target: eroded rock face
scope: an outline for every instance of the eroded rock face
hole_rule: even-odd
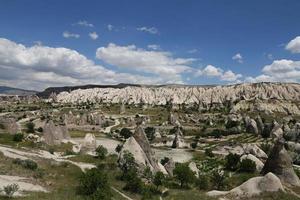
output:
[[[293,168],[292,161],[291,157],[289,155],[284,146],[284,141],[282,140],[278,140],[274,146],[262,170],[262,174],[266,174],[270,172],[271,172],[278,176],[283,183],[294,186],[300,186],[300,181]]]
[[[244,153],[247,154],[251,154],[257,157],[257,158],[266,159],[268,158],[267,154],[262,150],[255,144],[244,144],[243,147]]]
[[[246,132],[255,134],[257,135],[259,133],[257,125],[255,120],[250,118],[251,117],[245,117],[244,121],[245,121]]]
[[[198,170],[197,166],[195,162],[190,162],[188,166],[195,174],[196,177],[199,177],[199,168]]]
[[[60,143],[64,141],[62,140],[69,140],[70,138],[70,134],[69,136],[68,130],[66,126],[56,125],[50,119],[45,125],[43,129],[44,139],[47,144],[52,145],[57,145],[62,144]]]
[[[20,132],[20,128],[19,126],[14,118],[0,118],[0,122],[3,126],[6,132],[8,132],[10,134],[14,134],[18,133],[19,130]]]
[[[264,130],[264,124],[262,118],[258,115],[255,120],[257,125],[259,135],[260,134],[262,134]]]
[[[230,199],[234,199],[247,198],[262,194],[262,193],[267,192],[271,192],[284,191],[283,185],[282,185],[280,180],[277,176],[272,173],[268,173],[264,176],[260,177],[255,177],[250,179],[239,186],[229,191],[216,191],[216,190],[208,192],[207,195],[215,197],[220,196],[224,196],[229,198]]]

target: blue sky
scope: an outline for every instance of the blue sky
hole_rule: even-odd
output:
[[[295,82],[300,82],[300,28],[299,24],[300,14],[300,1],[294,0],[263,0],[242,1],[232,0],[223,1],[211,0],[193,0],[185,1],[181,0],[149,1],[138,0],[83,1],[75,0],[63,1],[53,0],[49,1],[27,0],[2,0],[0,5],[0,61],[0,84],[39,90],[51,86],[86,84],[90,83],[99,84],[126,82],[153,84],[170,83],[199,84],[228,84],[240,82],[274,81]],[[89,36],[93,32],[94,39]]]

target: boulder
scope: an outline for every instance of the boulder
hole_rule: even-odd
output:
[[[249,159],[255,162],[256,166],[256,170],[259,172],[261,171],[264,165],[264,163],[258,159],[258,158],[251,154],[245,154],[247,155],[243,155],[240,159],[241,161],[245,159]]]
[[[82,146],[81,144],[74,144],[72,147],[72,151],[75,153],[80,153]]]
[[[258,128],[255,120],[250,118],[251,117],[247,117],[246,116],[245,121],[246,132],[256,134],[258,134],[259,130],[258,132]]]
[[[284,191],[283,185],[282,185],[280,180],[277,176],[272,173],[268,173],[264,176],[260,177],[255,177],[248,180],[239,186],[229,191],[218,191],[214,190],[207,193],[208,196],[216,197],[221,196],[225,196],[231,199],[251,198],[251,197],[259,195],[265,192],[273,192]]]
[[[199,168],[198,170],[197,166],[195,162],[190,162],[188,166],[195,174],[196,177],[199,177]]]
[[[278,140],[274,146],[263,168],[261,173],[264,174],[271,172],[278,176],[282,182],[283,183],[294,186],[300,186],[300,181],[293,168],[292,160],[285,148],[284,145],[284,141],[282,140]]]
[[[267,154],[262,150],[255,144],[252,144],[248,143],[250,144],[245,144],[243,145],[244,153],[247,154],[251,154],[258,158],[263,159],[264,159],[264,160],[268,158]]]
[[[183,148],[184,146],[184,142],[181,136],[182,135],[176,134],[171,147],[174,148]]]
[[[271,137],[274,138],[282,138],[283,136],[283,131],[280,125],[275,121],[273,121],[272,128],[271,132],[270,133]]]
[[[170,125],[176,126],[180,126],[180,123],[177,118],[173,113],[170,113],[169,118],[168,116],[168,121]]]

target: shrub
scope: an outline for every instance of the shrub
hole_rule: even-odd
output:
[[[215,138],[221,138],[222,136],[222,131],[218,129],[215,129],[209,134]]]
[[[193,183],[194,181],[195,175],[194,177],[194,172],[189,168],[187,164],[183,163],[178,163],[173,171],[174,176],[180,183],[180,187],[186,186],[187,187],[189,183]]]
[[[112,194],[109,184],[107,176],[104,172],[96,168],[95,168],[88,170],[80,176],[79,181],[79,185],[77,188],[77,193],[81,195],[91,197],[89,198],[94,199],[111,200]]]
[[[194,142],[192,142],[190,146],[194,149],[198,148],[197,147],[198,142],[196,141]]]
[[[126,178],[126,184],[123,189],[134,193],[141,193],[143,189],[143,183],[139,177],[138,176],[136,171],[131,169],[128,173],[127,171]]]
[[[211,175],[211,180],[214,188],[218,190],[224,189],[224,188],[226,184],[226,177],[227,179],[225,172],[223,170],[217,169],[213,171]]]
[[[6,195],[10,198],[14,195],[13,194],[19,190],[19,185],[14,183],[15,184],[11,184],[3,187],[3,189]]]
[[[214,157],[214,155],[211,148],[207,148],[206,150],[205,148],[205,155],[209,157]]]
[[[40,127],[36,130],[41,133],[43,132],[43,128],[41,127]]]
[[[265,142],[260,145],[262,146],[260,146],[263,151],[268,155],[269,155],[269,152],[270,154],[272,148],[272,144],[268,143],[269,142]]]
[[[164,166],[165,164],[169,162],[170,159],[167,157],[163,157],[165,158],[161,159],[160,163]]]
[[[162,185],[163,185],[165,178],[164,174],[161,172],[157,172],[154,177],[153,182],[153,183],[157,188]]]
[[[255,172],[256,168],[256,163],[253,161],[249,159],[243,159],[240,164],[240,168],[239,171],[243,172],[247,172],[251,173]]]
[[[22,160],[18,158],[17,158],[13,160],[13,163],[21,166],[24,168],[32,170],[36,170],[38,167],[37,163],[32,160],[28,159],[24,160]]]
[[[13,141],[17,142],[21,142],[23,140],[24,136],[22,133],[16,133],[18,134],[14,134],[13,137]]]
[[[116,148],[115,149],[116,152],[119,153],[120,153],[123,147],[121,144],[118,144]]]
[[[207,190],[209,186],[209,179],[207,175],[199,175],[199,177],[198,179],[197,177],[196,184],[200,190]]]
[[[3,123],[0,123],[0,129],[5,129],[5,127]]]
[[[105,158],[108,153],[107,149],[101,145],[99,145],[96,149],[96,153],[97,157],[101,159],[105,159]]]
[[[149,141],[151,141],[155,139],[155,128],[153,127],[146,127],[145,129],[145,133]]]
[[[238,165],[240,160],[240,156],[236,154],[229,153],[225,158],[225,168],[228,170],[234,171],[238,169]]]
[[[120,132],[120,135],[126,139],[132,136],[134,134],[127,128],[122,128]]]
[[[30,122],[26,123],[26,132],[29,133],[34,133],[34,129],[35,125],[33,122]]]

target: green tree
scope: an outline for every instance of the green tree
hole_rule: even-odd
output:
[[[194,177],[195,179],[194,173],[188,166],[187,164],[183,163],[178,163],[177,165],[176,163],[175,169],[173,171],[174,176],[180,183],[180,187],[186,186],[187,187],[189,183],[195,182],[194,181]]]
[[[115,149],[116,152],[119,153],[120,153],[123,147],[121,144],[118,144],[116,148]]]
[[[134,134],[127,128],[122,128],[120,132],[120,135],[126,139],[132,136]]]
[[[19,189],[19,185],[14,183],[15,184],[11,184],[3,187],[3,189],[8,198],[12,198],[14,193],[18,191]]]
[[[95,168],[88,170],[80,176],[79,181],[79,185],[77,188],[77,193],[81,195],[90,197],[91,199],[98,200],[98,199],[105,200],[111,200],[112,194],[108,180],[107,175],[102,171],[96,168]]]
[[[97,157],[103,160],[104,158],[105,160],[105,158],[108,153],[107,149],[101,145],[99,145],[96,149],[96,153]]]
[[[162,158],[164,159],[161,159],[160,163],[164,166],[165,164],[169,162],[170,158],[166,157]]]
[[[226,175],[224,171],[219,169],[217,169],[213,171],[211,176],[211,180],[214,187],[216,189],[221,190],[219,189],[224,189],[226,181]]]
[[[200,190],[207,190],[209,186],[209,180],[208,176],[203,174],[204,175],[199,175],[199,176],[196,181],[196,184]]]

